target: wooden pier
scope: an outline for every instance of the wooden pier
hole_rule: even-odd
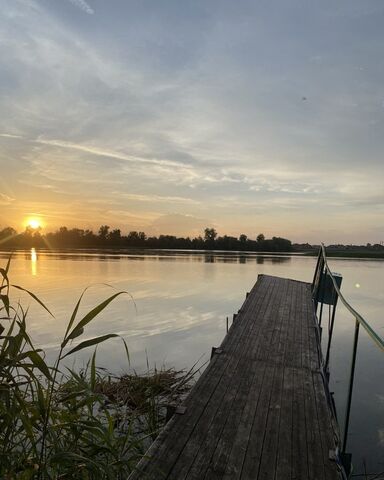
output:
[[[261,275],[236,316],[231,328],[206,369],[183,404],[175,413],[129,479],[173,480],[234,479],[249,480],[273,479],[278,480],[325,480],[342,478],[339,467],[333,458],[337,443],[337,426],[331,414],[327,385],[323,378],[318,328],[315,320],[310,284],[281,278]]]

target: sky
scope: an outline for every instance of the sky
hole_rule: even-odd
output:
[[[103,223],[126,232],[139,229],[149,234],[199,235],[209,225],[223,235],[282,236],[295,242],[326,243],[378,243],[384,240],[384,158],[384,3],[380,0],[324,0],[318,3],[301,0],[0,0],[0,229],[9,225],[22,232],[28,217],[38,217],[47,232],[62,226],[98,229]]]

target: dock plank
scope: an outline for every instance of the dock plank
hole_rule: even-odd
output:
[[[329,451],[335,449],[338,439],[328,400],[326,385],[321,374],[321,355],[309,284],[277,277],[261,275],[244,302],[220,347],[222,353],[214,355],[210,363],[184,402],[187,411],[182,415],[175,415],[167,424],[129,479],[168,480],[262,480],[266,479],[285,480],[330,480],[342,478],[335,462],[329,460]]]

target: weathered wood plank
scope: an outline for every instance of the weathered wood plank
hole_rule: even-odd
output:
[[[206,475],[206,479],[222,478],[226,480],[232,480],[239,479],[241,474],[243,464],[247,448],[248,439],[250,434],[254,417],[258,404],[265,375],[266,364],[262,362],[252,362],[254,374],[251,380],[251,386],[240,416],[232,419],[233,431],[224,436],[219,444],[211,465]]]
[[[271,398],[275,372],[275,367],[271,365],[267,365],[261,390],[260,398],[255,413],[251,430],[247,445],[247,449],[246,453],[240,478],[243,480],[251,480],[257,478],[261,459],[265,433],[266,429]]]
[[[321,372],[317,373],[313,372],[313,381],[314,395],[320,432],[322,452],[323,456],[323,462],[325,470],[325,479],[337,479],[338,477],[335,471],[333,462],[330,459],[330,454],[329,445],[332,445],[335,441],[335,437],[339,437],[338,427],[334,419],[332,419],[329,405],[326,397],[324,394],[324,382]]]
[[[285,480],[291,478],[292,470],[292,465],[293,455],[297,455],[298,451],[295,451],[295,444],[293,441],[293,413],[294,379],[294,371],[292,367],[284,367],[283,391],[281,405],[279,430],[277,454],[276,476],[276,480]]]

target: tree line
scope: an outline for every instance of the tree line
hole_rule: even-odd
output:
[[[107,225],[102,225],[96,234],[91,230],[85,229],[61,227],[55,232],[42,233],[40,229],[26,228],[24,232],[19,233],[11,227],[7,227],[0,231],[0,248],[14,249],[21,248],[134,248],[169,249],[214,250],[236,250],[247,251],[288,252],[292,250],[291,240],[275,236],[270,239],[265,238],[264,234],[260,233],[254,240],[243,234],[238,237],[224,235],[220,237],[214,228],[205,228],[202,235],[194,238],[188,237],[178,237],[171,235],[147,236],[144,232],[132,231],[126,235],[122,234],[120,229],[112,229]]]

